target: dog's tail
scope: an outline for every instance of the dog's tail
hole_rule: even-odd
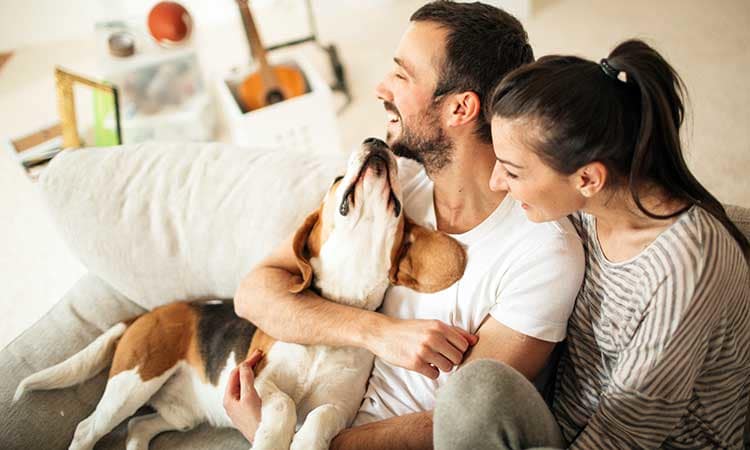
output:
[[[68,387],[87,380],[100,372],[110,364],[118,341],[128,326],[122,322],[115,325],[97,338],[90,344],[82,350],[59,364],[40,371],[29,376],[21,381],[14,395],[13,402],[17,401],[26,391],[54,389]]]

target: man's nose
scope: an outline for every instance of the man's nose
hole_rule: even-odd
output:
[[[393,102],[393,97],[391,92],[388,88],[384,79],[376,86],[375,91],[376,96],[379,100]]]
[[[491,175],[489,183],[489,187],[493,192],[508,191],[508,187],[504,171],[500,164],[496,162]]]

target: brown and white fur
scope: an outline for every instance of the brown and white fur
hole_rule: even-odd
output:
[[[129,322],[116,324],[79,353],[57,365],[27,377],[18,385],[16,400],[26,391],[67,387],[89,379],[112,362],[104,394],[94,412],[77,426],[70,449],[87,449],[146,403],[157,412],[129,420],[127,450],[147,449],[151,438],[167,430],[188,430],[205,421],[220,428],[233,426],[223,407],[223,396],[231,369],[256,349],[262,349],[266,355],[257,368],[255,386],[262,400],[262,418],[252,449],[327,449],[332,438],[351,423],[361,403],[374,356],[364,349],[350,347],[306,346],[277,341],[235,315],[231,301],[179,302],[160,307]],[[346,174],[332,185],[320,207],[309,216],[295,234],[293,248],[304,280],[291,291],[297,293],[312,285],[326,299],[373,311],[379,306],[389,282],[432,293],[450,286],[464,273],[465,253],[461,246],[446,235],[417,226],[402,215],[396,160],[382,141],[370,137],[351,156]]]

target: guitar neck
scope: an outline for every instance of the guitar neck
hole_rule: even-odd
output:
[[[279,89],[279,84],[272,68],[268,62],[266,56],[266,52],[262,42],[248,4],[248,0],[236,0],[241,13],[243,25],[253,58],[258,62],[260,73],[267,90],[275,89]]]

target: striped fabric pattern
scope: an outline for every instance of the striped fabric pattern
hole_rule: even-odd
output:
[[[564,435],[574,448],[594,449],[677,448],[742,448],[750,382],[750,270],[737,245],[721,224],[700,207],[692,207],[640,254],[629,261],[613,263],[606,259],[599,246],[594,218],[583,213],[574,220],[585,246],[587,263],[585,279],[568,326],[568,349],[561,362],[553,408]]]

